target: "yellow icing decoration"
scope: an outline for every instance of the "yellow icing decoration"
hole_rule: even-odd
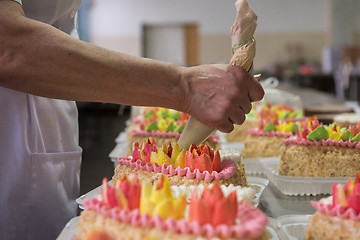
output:
[[[164,164],[164,162],[167,166],[172,165],[173,165],[173,163],[166,153],[161,149],[163,148],[158,148],[158,152],[152,152],[150,157],[150,161],[151,163],[155,163],[155,162],[160,166]]]
[[[180,168],[184,169],[185,167],[185,157],[186,151],[184,148],[180,153],[176,159],[175,163],[175,167],[176,169],[179,165],[180,167]]]
[[[168,179],[166,177],[162,177],[158,183],[153,186],[150,182],[144,182],[142,185],[141,197],[140,206],[140,214],[148,214],[153,217],[156,216],[160,216],[165,219],[171,217],[176,220],[183,218],[186,206],[186,196],[182,194],[175,198],[172,195]]]
[[[176,160],[178,156],[180,153],[179,144],[178,146],[177,142],[173,148],[172,154],[171,156],[171,160],[174,162],[176,162]]]

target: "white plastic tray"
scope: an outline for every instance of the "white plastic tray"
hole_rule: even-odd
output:
[[[278,157],[266,157],[264,158],[243,158],[242,161],[244,162],[245,166],[245,170],[247,174],[258,175],[265,175],[265,171],[262,164],[261,165],[261,160],[265,160],[270,159],[270,160],[274,159],[278,159]]]
[[[264,172],[267,177],[283,194],[288,195],[306,195],[331,194],[332,192],[332,186],[335,182],[343,184],[347,183],[348,177],[296,177],[282,176],[278,174],[279,157],[275,158],[260,159],[260,162],[263,166]]]
[[[120,132],[120,134],[116,137],[115,142],[118,143],[127,143],[127,135],[128,129],[127,127],[124,131]]]
[[[259,205],[261,197],[262,194],[269,182],[269,180],[264,178],[258,177],[247,176],[248,183],[250,188],[254,189],[256,193],[253,202],[254,205],[257,206]]]
[[[114,149],[110,152],[109,157],[114,164],[114,168],[116,168],[117,167],[119,163],[118,162],[118,158],[121,156],[126,156],[127,154],[126,152],[128,145],[127,143],[117,143]]]
[[[255,197],[253,201],[254,206],[258,206],[260,202],[261,195],[265,189],[269,182],[269,180],[264,178],[256,177],[247,177],[249,186],[251,188],[255,191]],[[78,204],[80,209],[84,209],[83,204],[84,200],[86,199],[90,199],[100,195],[101,193],[101,185],[96,188],[83,195],[76,199],[76,203]],[[111,180],[107,183],[111,184]]]
[[[102,187],[101,185],[99,186],[85,194],[76,199],[76,203],[78,204],[80,209],[84,210],[83,203],[85,199],[91,199],[99,195],[101,195],[101,187]],[[111,180],[107,183],[110,185],[112,184],[112,180]]]
[[[279,236],[281,240],[293,240],[304,239],[306,231],[306,228],[312,215],[286,215],[288,216],[283,216],[276,218],[278,226],[277,230],[278,236]]]

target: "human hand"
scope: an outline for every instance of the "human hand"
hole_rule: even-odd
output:
[[[185,98],[183,102],[183,111],[188,113],[207,126],[215,128],[222,132],[231,132],[234,128],[233,124],[242,124],[245,120],[245,114],[249,113],[251,109],[251,102],[258,101],[262,99],[264,95],[264,91],[260,83],[251,76],[241,67],[223,64],[216,64],[212,65],[204,65],[186,68],[182,69],[181,81],[185,89]]]

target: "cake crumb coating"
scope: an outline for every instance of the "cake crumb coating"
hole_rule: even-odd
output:
[[[341,239],[345,240],[360,239],[360,222],[356,222],[352,220],[348,219],[342,219],[335,216],[331,216],[317,212],[311,217],[308,227],[307,226],[306,231],[305,240],[315,240],[319,239],[323,240],[332,239]]]
[[[337,146],[316,146],[294,145],[287,145],[284,149],[280,156],[279,167],[279,175],[287,176],[306,177],[354,177],[360,169],[360,149]]]
[[[102,236],[104,239],[119,240],[146,240],[150,239],[155,240],[184,240],[209,239],[211,238],[204,237],[198,238],[200,237],[195,235],[189,234],[181,234],[175,233],[168,231],[163,231],[156,228],[147,228],[136,226],[118,221],[112,218],[106,217],[100,214],[95,211],[88,210],[81,212],[80,219],[77,229],[76,240],[101,239]],[[269,239],[267,231],[263,231],[265,232],[259,237],[255,238],[242,238],[242,240],[264,240]],[[235,238],[215,238],[220,239],[235,240]]]
[[[274,136],[264,136],[248,135],[244,143],[244,148],[242,152],[244,158],[248,158],[269,157],[275,157],[280,156],[282,149],[283,143],[283,139],[282,137]]]
[[[136,174],[140,182],[145,181],[149,181],[153,183],[159,180],[161,173],[155,173],[151,171],[141,170],[127,166],[123,165],[119,165],[114,169],[113,182],[114,182],[118,179],[123,177],[125,175]],[[240,159],[239,161],[235,162],[237,169],[234,176],[228,179],[222,179],[218,181],[221,185],[229,186],[228,185],[232,184],[236,186],[248,187],[248,184],[244,164]],[[170,185],[177,185],[175,186],[183,185],[188,186],[193,185],[206,184],[206,185],[211,183],[204,180],[195,179],[191,179],[175,175],[174,176],[166,175],[168,177]]]

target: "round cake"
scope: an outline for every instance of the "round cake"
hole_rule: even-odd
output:
[[[268,218],[260,210],[248,203],[238,200],[236,191],[224,193],[219,184],[215,183],[205,188],[200,192],[194,190],[189,199],[182,192],[175,197],[171,191],[168,179],[163,177],[153,185],[149,182],[140,183],[134,174],[118,180],[111,187],[107,183],[107,178],[103,182],[101,196],[84,201],[85,210],[81,214],[78,224],[75,239],[82,240],[103,239],[101,240],[134,239],[247,239],[268,239],[266,228]]]

